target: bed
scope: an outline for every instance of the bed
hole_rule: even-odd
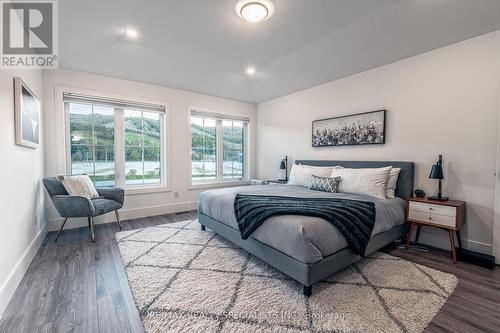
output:
[[[289,276],[303,285],[304,294],[310,297],[313,284],[344,268],[362,258],[351,250],[345,238],[331,223],[316,217],[293,215],[284,215],[269,217],[246,241],[241,238],[234,212],[234,201],[236,194],[276,195],[305,198],[336,198],[374,202],[376,209],[375,225],[365,253],[367,256],[406,234],[405,214],[405,199],[411,197],[413,190],[414,162],[343,161],[297,160],[296,164],[316,166],[334,166],[338,165],[348,168],[375,168],[389,166],[401,168],[394,199],[381,199],[364,195],[344,193],[328,193],[310,190],[301,186],[278,184],[259,186],[246,186],[211,190],[200,193],[199,204],[199,222],[203,229],[208,228]]]

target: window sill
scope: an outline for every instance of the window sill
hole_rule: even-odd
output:
[[[125,188],[125,195],[136,195],[143,194],[156,193],[169,192],[171,191],[170,187],[163,185],[155,185],[157,186],[151,185],[153,186],[133,187]]]
[[[199,183],[195,183],[188,186],[188,190],[210,189],[211,188],[233,187],[240,186],[250,185],[252,183],[248,180],[244,180],[240,181],[227,181],[215,182]]]

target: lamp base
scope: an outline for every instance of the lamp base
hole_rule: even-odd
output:
[[[450,199],[448,197],[440,196],[431,196],[427,198],[430,200],[442,201],[446,201]]]

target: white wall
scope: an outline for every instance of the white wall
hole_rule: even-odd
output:
[[[495,171],[500,70],[500,31],[488,34],[424,54],[266,102],[258,105],[257,173],[260,178],[275,178],[281,176],[278,162],[285,154],[295,159],[383,160],[415,161],[416,165],[416,187],[424,190],[429,194],[434,194],[437,189],[437,183],[427,178],[431,165],[436,161],[438,154],[444,154],[445,172],[444,192],[453,198],[467,201],[467,221],[462,232],[467,248],[491,254],[493,220]],[[311,148],[311,120],[384,108],[388,110],[386,144],[382,146]],[[449,248],[447,235],[443,232],[427,228],[421,239],[429,244]]]
[[[252,174],[255,169],[255,151],[256,105],[184,91],[103,76],[67,70],[60,69],[44,71],[44,105],[46,112],[44,113],[46,149],[45,156],[45,175],[66,174],[63,122],[64,118],[62,110],[62,97],[60,93],[66,87],[92,91],[97,95],[110,95],[133,100],[140,100],[167,104],[168,108],[167,140],[170,140],[168,155],[169,166],[170,191],[157,193],[127,195],[121,215],[122,219],[142,217],[195,209],[198,195],[201,190],[188,188],[190,183],[188,165],[190,154],[188,150],[188,107],[192,106],[224,113],[249,116],[250,120],[250,134],[252,138],[250,154],[250,167]],[[48,227],[51,231],[59,228],[61,219],[49,200],[46,204],[49,223]],[[97,219],[95,223],[114,221],[114,214],[109,214]],[[68,222],[68,227],[86,225],[86,221],[73,219]]]
[[[0,194],[1,215],[0,224],[1,235],[0,248],[0,317],[39,247],[45,236],[45,222],[43,204],[43,194],[40,181],[43,175],[43,137],[41,148],[37,149],[26,148],[15,144],[14,120],[14,103],[13,80],[14,76],[20,76],[40,100],[42,97],[42,72],[38,70],[15,71],[11,70],[0,70],[0,183],[2,187]]]

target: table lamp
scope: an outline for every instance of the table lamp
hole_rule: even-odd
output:
[[[287,156],[285,156],[285,158],[281,160],[280,166],[280,170],[285,170],[285,177],[284,179],[280,179],[280,181],[286,181],[287,183],[288,179],[287,173],[288,161]]]
[[[431,196],[427,199],[434,200],[445,201],[449,198],[442,195],[442,180],[444,179],[444,175],[442,165],[442,155],[439,155],[439,158],[436,164],[432,166],[429,177],[431,179],[437,179],[439,182],[438,188],[438,192],[436,196]]]

